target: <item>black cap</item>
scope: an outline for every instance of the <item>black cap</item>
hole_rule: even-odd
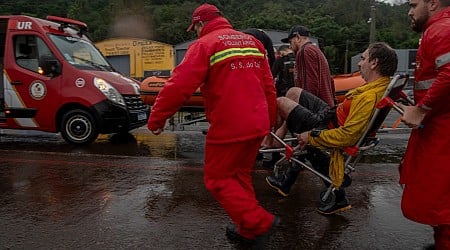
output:
[[[293,26],[290,30],[288,37],[280,40],[284,43],[288,43],[290,39],[296,36],[297,35],[309,37],[310,33],[308,29],[309,28],[307,28],[303,26],[297,25],[298,26]]]

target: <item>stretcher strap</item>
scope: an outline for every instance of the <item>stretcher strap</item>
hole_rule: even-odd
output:
[[[286,144],[285,147],[285,156],[288,161],[292,156],[294,151],[292,147]]]
[[[359,150],[359,147],[355,146],[351,146],[353,147],[345,147],[344,150],[348,155],[353,156],[353,157],[357,155]]]

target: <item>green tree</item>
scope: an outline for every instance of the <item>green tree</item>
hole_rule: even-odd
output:
[[[0,14],[6,15],[19,13],[44,18],[48,15],[54,15],[65,16],[85,22],[89,28],[88,34],[93,41],[97,41],[118,36],[128,36],[146,38],[170,44],[178,44],[195,38],[195,34],[185,31],[191,20],[192,11],[201,4],[206,2],[214,4],[219,7],[236,29],[255,28],[270,29],[288,31],[292,25],[299,24],[307,26],[312,31],[312,35],[324,41],[323,49],[334,74],[345,72],[345,61],[349,61],[351,57],[363,51],[369,43],[370,26],[368,22],[370,15],[370,6],[374,5],[376,9],[376,40],[387,42],[395,49],[417,48],[419,35],[411,31],[407,12],[409,7],[407,3],[393,5],[383,2],[375,2],[371,0],[225,0],[65,0],[30,1],[26,0],[5,0],[0,2]]]

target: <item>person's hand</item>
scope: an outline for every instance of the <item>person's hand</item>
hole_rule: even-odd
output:
[[[309,138],[308,140],[309,135],[309,131],[308,131],[297,135],[297,139],[301,149],[304,149],[307,144],[309,143]]]
[[[401,108],[404,112],[402,117],[401,120],[409,127],[415,129],[423,127],[422,125],[421,125],[426,113],[426,111],[421,108],[417,106],[410,106],[404,105],[400,103],[396,103],[397,106]]]
[[[151,131],[154,135],[158,135],[163,132],[163,128],[159,128],[155,130],[151,130]]]
[[[261,147],[266,148],[271,148],[273,145],[273,138],[270,134],[266,136],[265,136],[261,145]]]

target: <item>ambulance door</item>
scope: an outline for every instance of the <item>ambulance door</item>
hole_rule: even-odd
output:
[[[18,34],[16,33],[9,38],[12,39],[13,55],[12,65],[8,67],[7,76],[4,83],[5,87],[5,102],[8,107],[25,110],[37,110],[36,114],[30,118],[16,118],[15,121],[18,127],[36,129],[52,132],[56,132],[55,117],[56,111],[58,110],[60,101],[60,87],[61,75],[54,72],[60,72],[60,63],[55,64],[59,69],[52,72],[43,72],[41,66],[43,58],[52,58],[55,62],[57,60],[42,38],[34,34]]]
[[[4,102],[4,93],[3,74],[3,66],[5,47],[5,42],[6,36],[7,20],[0,20],[0,126],[6,123],[6,116]]]

